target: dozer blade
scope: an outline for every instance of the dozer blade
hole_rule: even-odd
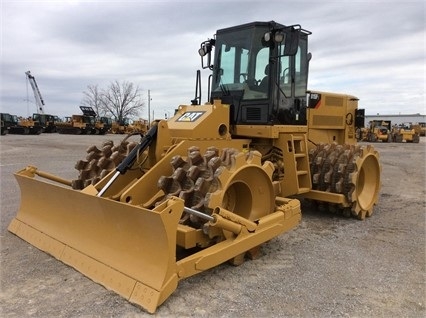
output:
[[[18,213],[9,226],[10,231],[36,247],[52,255],[61,261],[73,267],[94,281],[114,291],[152,313],[177,288],[178,278],[176,272],[176,231],[184,206],[183,201],[173,198],[150,210],[85,193],[35,179],[22,170],[15,174],[21,190],[21,205]]]

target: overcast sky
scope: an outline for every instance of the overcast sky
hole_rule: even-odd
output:
[[[29,70],[36,79],[45,103],[45,112],[62,116],[80,113],[79,106],[88,85],[98,85],[101,89],[113,81],[129,81],[140,87],[147,105],[147,91],[151,92],[151,110],[161,119],[167,111],[170,115],[178,105],[190,103],[194,96],[196,70],[200,68],[200,59],[197,51],[201,42],[213,37],[215,30],[252,21],[275,21],[286,25],[299,24],[311,32],[309,49],[313,56],[310,65],[309,89],[345,93],[357,96],[360,100],[359,106],[366,109],[366,114],[425,114],[425,3],[420,0],[388,1],[302,1],[245,1],[223,0],[207,1],[153,0],[95,1],[45,1],[1,0],[1,111],[26,116],[36,112],[34,97],[26,79],[25,71]],[[203,84],[203,102],[206,101],[206,80]],[[147,118],[147,109],[140,115]]]

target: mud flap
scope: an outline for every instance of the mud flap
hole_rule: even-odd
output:
[[[45,251],[64,263],[73,267],[94,281],[117,293],[152,313],[177,288],[178,280],[176,261],[176,236],[178,223],[184,207],[183,200],[173,198],[150,210],[85,193],[42,181],[18,173],[15,175],[21,190],[21,205],[18,213],[7,229],[41,250]]]

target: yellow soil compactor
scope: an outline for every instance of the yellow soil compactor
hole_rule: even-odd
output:
[[[191,105],[180,105],[172,119],[155,121],[137,144],[115,147],[105,143],[102,149],[90,148],[90,161],[80,161],[76,167],[81,172],[78,180],[66,180],[29,166],[15,174],[22,192],[20,209],[8,229],[28,242],[152,313],[176,290],[179,281],[228,261],[238,266],[247,258],[257,258],[261,244],[297,226],[301,219],[300,198],[307,198],[333,210],[362,219],[371,215],[379,197],[381,168],[378,153],[370,146],[356,146],[355,130],[364,123],[358,115],[358,98],[347,95],[307,91],[308,65],[311,56],[307,49],[309,32],[297,25],[287,26],[270,21],[250,23],[217,31],[215,38],[202,42],[199,51],[203,67],[212,71],[208,104],[200,105],[201,96],[196,96]]]

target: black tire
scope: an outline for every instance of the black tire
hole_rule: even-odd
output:
[[[419,143],[420,139],[420,138],[418,134],[415,134],[413,137],[413,141],[411,142],[415,143]]]

